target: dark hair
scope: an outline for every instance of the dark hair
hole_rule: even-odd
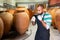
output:
[[[42,4],[38,4],[37,7],[42,6],[40,7],[44,8],[44,5]]]

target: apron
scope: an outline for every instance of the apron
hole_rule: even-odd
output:
[[[35,40],[49,40],[50,36],[49,30],[46,29],[43,25],[41,21],[39,21],[39,18],[38,20],[37,15],[34,15],[36,19],[37,27],[38,25],[37,31],[35,36]]]

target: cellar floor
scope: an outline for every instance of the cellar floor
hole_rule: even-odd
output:
[[[51,25],[50,32],[50,40],[60,40],[60,32],[56,29],[54,29]],[[32,29],[32,35],[25,40],[34,40],[35,34],[37,29],[37,25],[33,26],[32,25],[31,23],[30,25],[30,29]]]
[[[10,38],[3,39],[6,40],[6,39],[9,40],[7,39],[14,40],[34,40],[36,31],[37,29],[37,25],[33,26],[32,26],[31,22],[28,29],[28,31],[26,32],[27,33],[22,36],[20,36],[18,35],[17,37],[16,32],[14,33],[16,37],[14,38],[12,33],[12,37],[11,35],[12,39]],[[58,30],[54,29],[53,28],[51,25],[50,32],[50,40],[60,40],[60,32]]]

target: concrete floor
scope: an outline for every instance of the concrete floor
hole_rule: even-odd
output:
[[[60,40],[60,34],[58,30],[54,29],[53,28],[52,26],[50,29],[50,40]],[[37,29],[37,25],[33,26],[32,25],[31,23],[29,26],[29,30],[32,30],[32,34],[30,35],[31,36],[24,40],[34,40],[36,31]]]
[[[33,26],[32,26],[31,22],[28,29],[30,31],[25,32],[27,33],[25,34],[24,35],[20,37],[21,36],[11,39],[4,39],[7,40],[34,40],[36,31],[37,29],[37,25]],[[60,40],[60,34],[58,30],[54,29],[53,28],[51,25],[50,32],[50,40]]]

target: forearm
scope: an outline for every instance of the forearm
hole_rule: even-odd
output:
[[[45,28],[46,28],[46,24],[42,19],[41,21],[42,23]]]
[[[44,27],[48,30],[50,28],[51,22],[47,23],[43,21],[41,21]]]

